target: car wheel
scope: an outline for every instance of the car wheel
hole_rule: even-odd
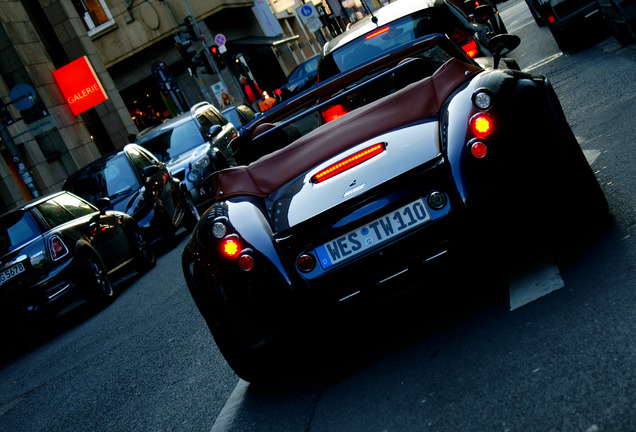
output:
[[[206,320],[217,346],[230,366],[239,377],[248,382],[265,382],[281,375],[284,367],[280,361],[283,350],[276,342],[276,331],[262,320],[256,320],[251,313],[247,312],[232,300],[222,293],[223,287],[212,288],[208,305],[211,309],[206,314]]]
[[[135,263],[136,270],[140,273],[144,273],[155,267],[156,263],[156,258],[151,246],[144,238],[140,231],[136,229],[133,234],[134,242],[133,246],[136,254]]]
[[[184,194],[184,199],[185,203],[184,208],[185,214],[184,219],[184,225],[188,231],[192,231],[198,222],[200,216],[195,204],[189,192]]]
[[[99,259],[93,254],[89,254],[83,267],[84,273],[82,284],[86,290],[89,299],[99,302],[106,302],[110,300],[114,297],[114,291],[111,282],[103,265]]]

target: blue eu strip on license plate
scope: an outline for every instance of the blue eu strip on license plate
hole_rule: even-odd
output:
[[[392,212],[326,243],[315,248],[321,267],[326,269],[340,262],[351,258],[391,239],[403,233],[430,221],[431,217],[422,198],[421,198]]]

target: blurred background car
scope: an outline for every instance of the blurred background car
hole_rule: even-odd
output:
[[[214,198],[202,195],[199,189],[204,179],[214,172],[229,166],[228,160],[231,154],[230,142],[239,135],[237,128],[218,110],[208,102],[202,102],[193,106],[189,112],[181,114],[155,127],[143,130],[136,138],[136,143],[147,149],[160,161],[165,163],[171,174],[185,184],[194,202],[198,209],[202,209]]]
[[[318,54],[301,63],[288,75],[286,83],[275,91],[275,96],[278,102],[282,102],[311,87],[317,83],[317,71],[319,56]]]
[[[251,108],[244,104],[237,105],[232,105],[224,109],[220,112],[227,118],[227,120],[233,124],[240,134],[244,128],[249,122],[253,120],[256,114]]]
[[[323,82],[343,72],[349,71],[370,60],[391,53],[421,37],[430,34],[445,34],[471,59],[492,57],[489,45],[491,40],[500,34],[489,25],[477,23],[460,7],[452,1],[442,0],[435,0],[428,2],[397,2],[391,3],[377,10],[372,17],[367,17],[353,24],[348,31],[329,41],[323,47],[318,66],[318,82]],[[518,69],[518,65],[511,59],[503,59],[503,63],[514,69]],[[377,29],[376,33],[371,31]]]
[[[153,242],[163,237],[170,237],[182,226],[189,230],[198,222],[199,214],[187,188],[178,180],[172,176],[164,164],[156,159],[149,151],[135,144],[129,144],[119,151],[103,157],[77,171],[67,178],[63,186],[63,190],[69,191],[96,205],[99,199],[108,198],[113,209],[127,214],[134,218],[139,226],[144,237],[148,241]]]
[[[77,299],[89,299],[99,303],[110,300],[115,294],[110,280],[133,266],[136,271],[144,272],[155,266],[155,257],[151,248],[145,241],[135,220],[127,214],[115,211],[106,211],[110,204],[108,199],[98,200],[98,207],[68,192],[60,192],[36,200],[0,216],[0,315],[3,333],[17,330],[16,326],[34,319],[51,318]]]

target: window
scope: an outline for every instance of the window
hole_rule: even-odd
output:
[[[0,254],[4,254],[7,252],[36,237],[39,233],[36,228],[28,213],[16,212],[5,217],[2,221],[0,232]]]
[[[37,205],[36,209],[49,226],[50,229],[54,228],[62,224],[70,221],[74,219],[73,215],[66,210],[57,203],[52,199]]]
[[[64,194],[55,198],[55,201],[63,207],[68,211],[76,218],[77,218],[94,213],[97,211],[96,209],[87,203],[69,194]]]
[[[85,27],[89,35],[96,33],[100,30],[114,25],[114,21],[110,12],[108,9],[104,0],[73,0],[73,4],[77,12],[82,19]]]

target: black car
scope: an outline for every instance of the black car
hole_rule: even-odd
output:
[[[64,183],[63,189],[73,193],[96,205],[99,199],[108,198],[113,209],[126,213],[136,220],[145,238],[151,242],[173,235],[181,225],[190,231],[198,220],[199,214],[190,194],[185,185],[173,177],[164,164],[156,159],[149,151],[135,144],[129,144],[119,151],[100,158],[70,175]]]
[[[152,250],[145,241],[135,220],[124,213],[106,210],[110,204],[108,199],[98,200],[98,207],[68,192],[60,192],[36,200],[0,216],[0,305],[4,336],[22,322],[37,318],[51,317],[75,300],[86,299],[102,302],[111,299],[114,294],[111,280],[119,274],[134,269],[141,272],[147,271],[155,265],[155,257]]]
[[[166,164],[172,175],[185,184],[197,207],[203,209],[212,197],[201,195],[200,186],[203,180],[212,173],[222,168],[227,167],[230,156],[229,144],[238,134],[237,128],[211,104],[204,102],[195,105],[187,112],[170,119],[158,126],[144,130],[136,137],[136,143],[149,150],[157,159]]]
[[[572,50],[582,45],[589,35],[600,30],[604,32],[606,24],[603,19],[603,15],[596,1],[592,0],[525,0],[537,23],[547,25],[556,43],[562,51]]]
[[[321,52],[318,67],[318,81],[322,82],[336,75],[356,68],[362,64],[398,48],[412,44],[415,39],[431,34],[445,34],[463,50],[465,54],[471,58],[483,58],[492,56],[489,46],[491,39],[499,34],[489,25],[478,23],[467,15],[464,10],[452,1],[442,0],[420,1],[397,1],[381,8],[369,16],[355,23],[348,31],[325,43]],[[515,62],[511,62],[511,68],[518,69]]]
[[[279,103],[290,98],[308,89],[317,83],[317,70],[319,55],[316,55],[301,63],[293,69],[291,73],[287,76],[285,84],[276,90],[274,92],[276,98]]]
[[[495,283],[484,275],[507,275],[506,260],[516,258],[533,242],[549,241],[569,231],[581,236],[609,212],[604,195],[567,121],[548,78],[506,69],[483,69],[441,33],[419,37],[338,75],[255,121],[237,142],[243,152],[242,165],[218,172],[208,183],[217,199],[199,221],[182,255],[183,271],[190,291],[224,357],[239,376],[248,381],[267,379],[286,356],[288,334],[298,335],[307,323],[323,323],[334,309],[377,304],[411,290],[432,295],[436,293],[492,298],[493,305],[508,305],[507,283]],[[507,34],[494,37],[490,48],[498,59],[519,42]],[[394,25],[384,23],[357,37],[364,41],[376,37],[375,32]],[[415,25],[428,18],[416,12],[407,18]]]

